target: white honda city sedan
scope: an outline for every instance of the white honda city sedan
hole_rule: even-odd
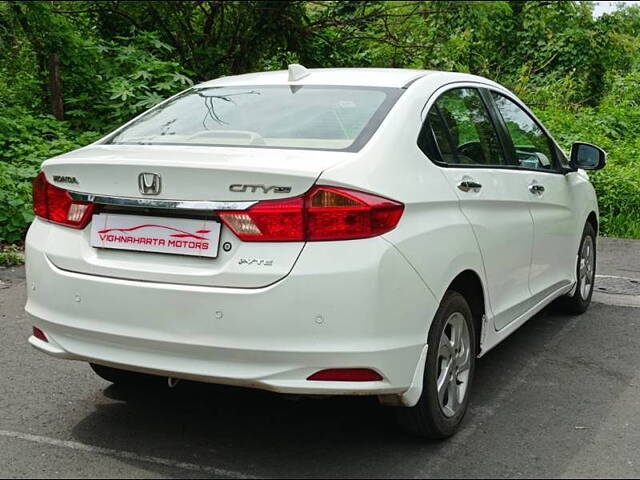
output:
[[[554,299],[571,313],[583,313],[590,303],[594,282],[598,220],[597,197],[585,171],[603,168],[606,154],[594,145],[575,143],[568,160],[542,124],[512,92],[485,78],[459,73],[387,69],[312,69],[293,64],[288,70],[220,78],[195,86],[161,103],[94,144],[46,161],[34,184],[35,219],[26,238],[28,296],[26,311],[34,326],[31,345],[55,357],[89,362],[98,375],[111,382],[133,382],[150,374],[168,378],[170,386],[183,379],[264,389],[289,394],[334,395],[373,395],[396,410],[400,426],[423,437],[444,438],[455,433],[467,409],[476,361]]]

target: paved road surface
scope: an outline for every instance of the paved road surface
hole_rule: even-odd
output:
[[[425,443],[397,432],[389,412],[367,398],[293,399],[263,392],[195,384],[181,384],[177,389],[133,390],[114,387],[96,377],[85,364],[53,360],[33,350],[26,341],[31,329],[24,315],[25,289],[22,269],[0,270],[0,280],[12,285],[0,292],[0,477],[112,477],[133,478],[160,477],[342,476],[357,477],[573,477],[578,476],[639,477],[640,469],[640,309],[597,303],[583,316],[571,318],[546,309],[479,362],[470,411],[458,436],[444,443]],[[640,242],[601,239],[598,273],[640,279]],[[597,300],[608,302],[608,295],[600,295]]]

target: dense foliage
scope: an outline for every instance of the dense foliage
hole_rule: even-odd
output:
[[[283,68],[295,61],[310,67],[363,66],[425,68],[470,72],[489,77],[511,88],[535,110],[565,149],[576,139],[598,144],[610,152],[608,168],[591,176],[600,196],[603,234],[640,237],[640,7],[627,8],[594,20],[590,2],[526,1],[451,2],[236,1],[130,2],[112,1],[41,2],[13,1],[0,3],[0,242],[20,242],[32,216],[30,206],[30,182],[43,160],[93,141],[136,114],[194,83],[224,75]]]

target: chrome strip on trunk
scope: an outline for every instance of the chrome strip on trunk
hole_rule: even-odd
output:
[[[96,195],[71,191],[67,191],[74,201],[86,202],[104,205],[109,205],[131,207],[186,210],[208,211],[223,210],[246,210],[259,201],[245,201],[241,202],[225,201],[195,201],[167,200],[143,198],[114,197],[112,196]]]

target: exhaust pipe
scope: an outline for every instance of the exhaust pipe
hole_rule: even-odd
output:
[[[179,383],[180,381],[180,379],[173,378],[171,377],[167,377],[167,379],[168,387],[171,389],[175,388]]]

